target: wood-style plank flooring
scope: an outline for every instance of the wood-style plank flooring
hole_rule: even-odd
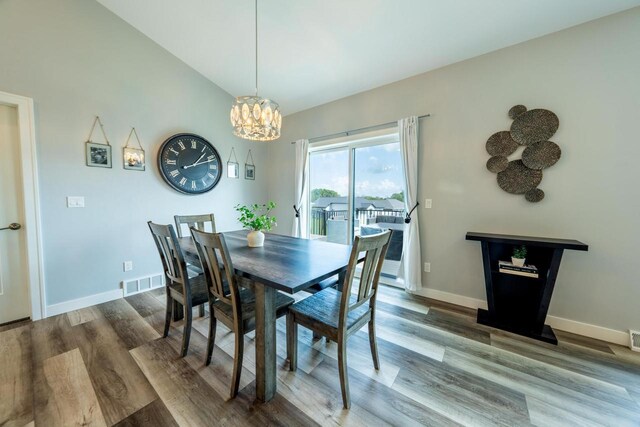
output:
[[[475,311],[407,294],[395,288],[381,287],[377,311],[377,321],[381,371],[375,372],[370,355],[366,327],[349,340],[348,359],[352,409],[344,410],[342,406],[335,344],[313,339],[311,332],[300,327],[298,372],[290,373],[287,366],[284,318],[277,323],[278,393],[269,404],[255,403],[255,370],[253,333],[245,337],[245,355],[240,393],[236,399],[228,399],[233,358],[233,334],[218,322],[217,341],[210,367],[203,366],[209,318],[195,318],[189,353],[184,359],[179,357],[182,323],[173,323],[168,339],[161,338],[164,321],[164,293],[156,290],[31,323],[22,322],[0,329],[0,426],[112,426],[283,425],[287,426],[336,425],[377,426],[381,425],[558,426],[640,426],[640,355],[620,346],[558,331],[558,347],[475,324]]]

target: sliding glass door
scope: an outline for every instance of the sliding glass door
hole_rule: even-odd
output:
[[[320,239],[335,243],[350,244],[355,236],[376,234],[388,230],[394,231],[383,268],[383,275],[388,278],[395,279],[402,253],[402,236],[404,229],[404,181],[397,133],[316,147],[310,149],[310,235],[312,239]]]

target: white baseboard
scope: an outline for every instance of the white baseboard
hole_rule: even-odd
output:
[[[588,337],[608,342],[625,346],[629,346],[629,333],[625,332],[606,328],[559,317],[547,315],[546,323],[556,329]],[[445,302],[475,309],[481,308],[486,310],[487,306],[486,301],[434,289],[424,288],[415,294]]]
[[[93,295],[46,306],[46,317],[49,317],[75,310],[99,304],[121,298],[123,297],[123,293],[122,288]]]

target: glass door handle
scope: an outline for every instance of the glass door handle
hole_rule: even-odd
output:
[[[0,231],[5,230],[18,230],[22,228],[21,224],[17,223],[12,223],[8,225],[10,226],[0,228]]]

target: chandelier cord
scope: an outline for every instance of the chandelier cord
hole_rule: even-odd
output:
[[[258,95],[258,0],[255,0],[255,92],[256,98]]]

